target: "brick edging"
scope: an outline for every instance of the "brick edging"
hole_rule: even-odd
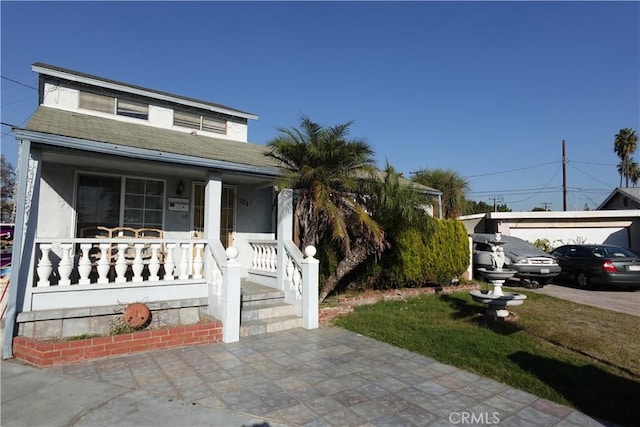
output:
[[[222,322],[216,322],[194,324],[153,330],[145,330],[132,333],[110,336],[76,340],[54,341],[45,341],[18,336],[13,339],[13,351],[14,357],[34,365],[41,367],[64,364],[112,356],[142,352],[157,349],[167,349],[197,344],[222,342]]]
[[[428,294],[445,293],[451,293],[461,291],[469,291],[479,289],[479,285],[475,284],[468,285],[441,287],[407,288],[382,291],[370,291],[364,292],[352,297],[338,297],[338,302],[336,306],[319,307],[319,321],[320,325],[324,326],[328,325],[333,318],[350,313],[358,306],[372,304],[382,300],[400,300],[411,297]]]

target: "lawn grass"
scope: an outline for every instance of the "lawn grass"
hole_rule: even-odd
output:
[[[524,292],[528,297],[524,305],[510,308],[515,318],[505,322],[496,322],[484,316],[485,306],[472,301],[467,292],[424,296],[399,301],[382,301],[373,305],[359,307],[352,313],[335,321],[336,325],[424,355],[444,363],[482,375],[555,402],[573,407],[593,417],[625,425],[634,425],[640,417],[634,405],[640,401],[640,346],[638,329],[640,318],[582,305],[538,294]]]

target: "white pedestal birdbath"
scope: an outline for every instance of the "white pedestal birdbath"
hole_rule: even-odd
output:
[[[488,242],[491,247],[492,269],[478,268],[479,274],[489,280],[493,286],[493,291],[487,291],[476,290],[469,292],[474,301],[488,305],[487,314],[493,317],[505,319],[509,313],[506,306],[515,306],[522,305],[527,297],[523,294],[508,292],[503,292],[502,287],[505,281],[515,275],[516,270],[508,269],[503,269],[505,258],[503,244],[500,233],[496,233],[494,240]]]

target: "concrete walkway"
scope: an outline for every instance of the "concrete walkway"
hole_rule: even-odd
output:
[[[525,289],[528,291],[543,294],[570,301],[614,311],[633,315],[640,316],[640,290],[634,291],[613,288],[603,289],[586,290],[568,286],[562,286],[551,284],[538,289]]]
[[[309,426],[422,426],[477,425],[524,426],[576,426],[603,425],[579,412],[485,378],[339,328],[329,327],[311,331],[298,329],[246,338],[231,344],[210,344],[178,349],[157,351],[41,370],[10,361],[2,361],[2,426],[258,426],[304,425]]]

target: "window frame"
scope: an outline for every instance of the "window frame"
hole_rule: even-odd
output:
[[[134,98],[125,96],[119,97],[113,94],[105,94],[83,89],[79,89],[78,102],[78,109],[85,110],[105,114],[131,118],[141,120],[148,121],[150,106],[148,102],[141,101]],[[93,103],[98,108],[94,108],[86,104],[91,104],[91,99],[85,99],[83,104],[83,95],[90,97],[103,98],[104,104],[110,108],[100,108],[100,102],[96,99]],[[129,107],[122,105],[128,103]]]
[[[119,189],[119,198],[118,227],[131,226],[130,223],[125,223],[125,210],[127,209],[126,200],[127,195],[126,188],[127,180],[140,180],[144,181],[146,190],[146,183],[150,181],[153,182],[158,182],[162,184],[162,191],[158,198],[160,199],[161,209],[147,209],[143,205],[143,221],[140,227],[134,226],[134,228],[142,228],[147,227],[164,229],[166,221],[166,199],[167,183],[166,179],[147,177],[148,176],[127,175],[86,171],[76,171],[75,175],[74,196],[74,204],[73,206],[75,223],[73,228],[75,236],[79,237],[79,221],[78,214],[79,194],[80,180],[81,176],[89,176],[111,178],[118,178],[120,182]],[[147,224],[144,220],[144,213],[148,211],[153,211],[160,212],[161,220],[161,224],[153,223]],[[142,196],[147,196],[146,191]]]
[[[201,112],[196,112],[178,108],[173,108],[173,126],[193,130],[224,135],[228,135],[228,124],[229,120],[216,114],[208,114]],[[220,125],[216,127],[215,122]],[[191,116],[191,120],[187,119]]]

